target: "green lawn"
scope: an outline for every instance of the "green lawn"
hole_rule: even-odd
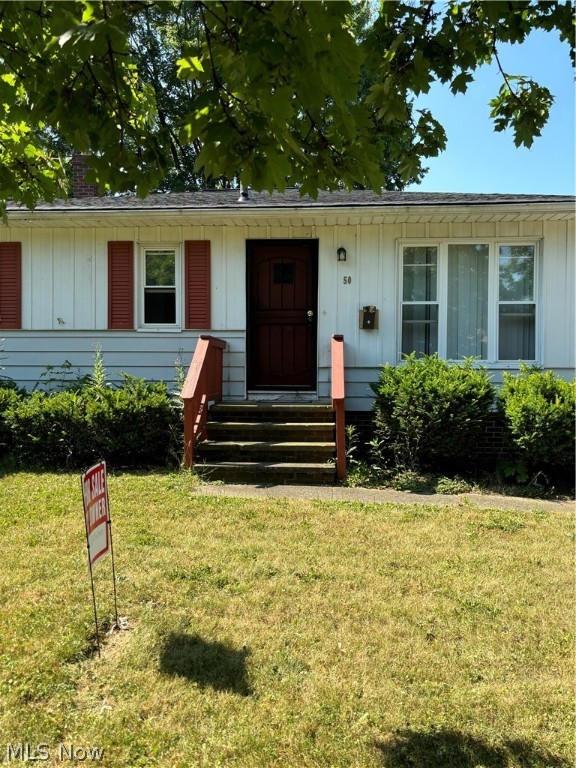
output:
[[[70,764],[61,748],[103,749],[98,765],[114,768],[223,766],[305,768],[314,766],[408,768],[567,768],[573,764],[573,558],[573,521],[568,513],[480,510],[466,503],[456,507],[208,498],[187,474],[125,474],[109,478],[120,614],[128,617],[130,629],[106,638],[101,659],[94,653],[92,604],[87,567],[79,475],[18,473],[0,477],[0,762],[7,761],[6,744],[43,745],[50,758],[41,765]],[[101,618],[113,616],[109,558],[95,569]]]

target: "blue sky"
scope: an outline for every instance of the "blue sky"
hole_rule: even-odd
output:
[[[526,75],[549,88],[555,98],[548,123],[530,149],[514,147],[512,132],[495,133],[490,119],[488,102],[497,94],[503,80],[495,64],[480,69],[466,94],[453,96],[448,86],[437,86],[419,98],[418,105],[429,108],[436,119],[442,123],[448,136],[447,149],[441,155],[426,162],[430,170],[420,185],[413,185],[408,189],[435,192],[446,192],[575,194],[575,91],[567,44],[560,43],[556,34],[536,31],[521,45],[506,45],[499,48],[500,61],[506,74]]]

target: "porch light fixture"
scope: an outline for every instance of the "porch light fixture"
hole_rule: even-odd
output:
[[[346,261],[347,255],[346,249],[342,246],[340,246],[337,250],[337,256],[338,262],[342,262]]]

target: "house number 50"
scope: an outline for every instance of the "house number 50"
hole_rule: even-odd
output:
[[[343,283],[346,284],[351,284],[352,280],[351,276],[343,276]]]

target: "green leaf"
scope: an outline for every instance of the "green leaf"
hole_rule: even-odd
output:
[[[1,3],[0,100],[4,107],[0,125],[0,198],[33,203],[64,193],[63,175],[54,160],[58,153],[87,152],[97,158],[96,174],[101,187],[116,191],[170,188],[175,179],[182,190],[241,173],[264,188],[300,183],[306,192],[359,184],[397,188],[422,177],[422,159],[439,153],[445,145],[445,133],[431,115],[414,114],[413,95],[427,92],[433,82],[445,82],[454,94],[465,92],[472,84],[476,68],[490,60],[499,42],[522,42],[531,29],[556,32],[574,56],[574,15],[571,3],[492,2],[415,3],[410,0],[382,3],[366,14],[367,5],[341,2],[240,3],[236,2],[182,3],[172,0],[159,3],[81,2]],[[545,126],[553,96],[539,84],[521,76],[510,78],[490,104],[495,130],[511,130],[515,145],[529,147]]]
[[[199,73],[204,73],[204,68],[199,58],[197,57],[185,57],[177,60],[176,64],[177,66],[178,77],[190,79],[196,78]]]
[[[450,85],[450,89],[455,96],[458,93],[465,93],[470,83],[473,82],[473,77],[470,73],[464,72],[459,73],[452,81]]]

